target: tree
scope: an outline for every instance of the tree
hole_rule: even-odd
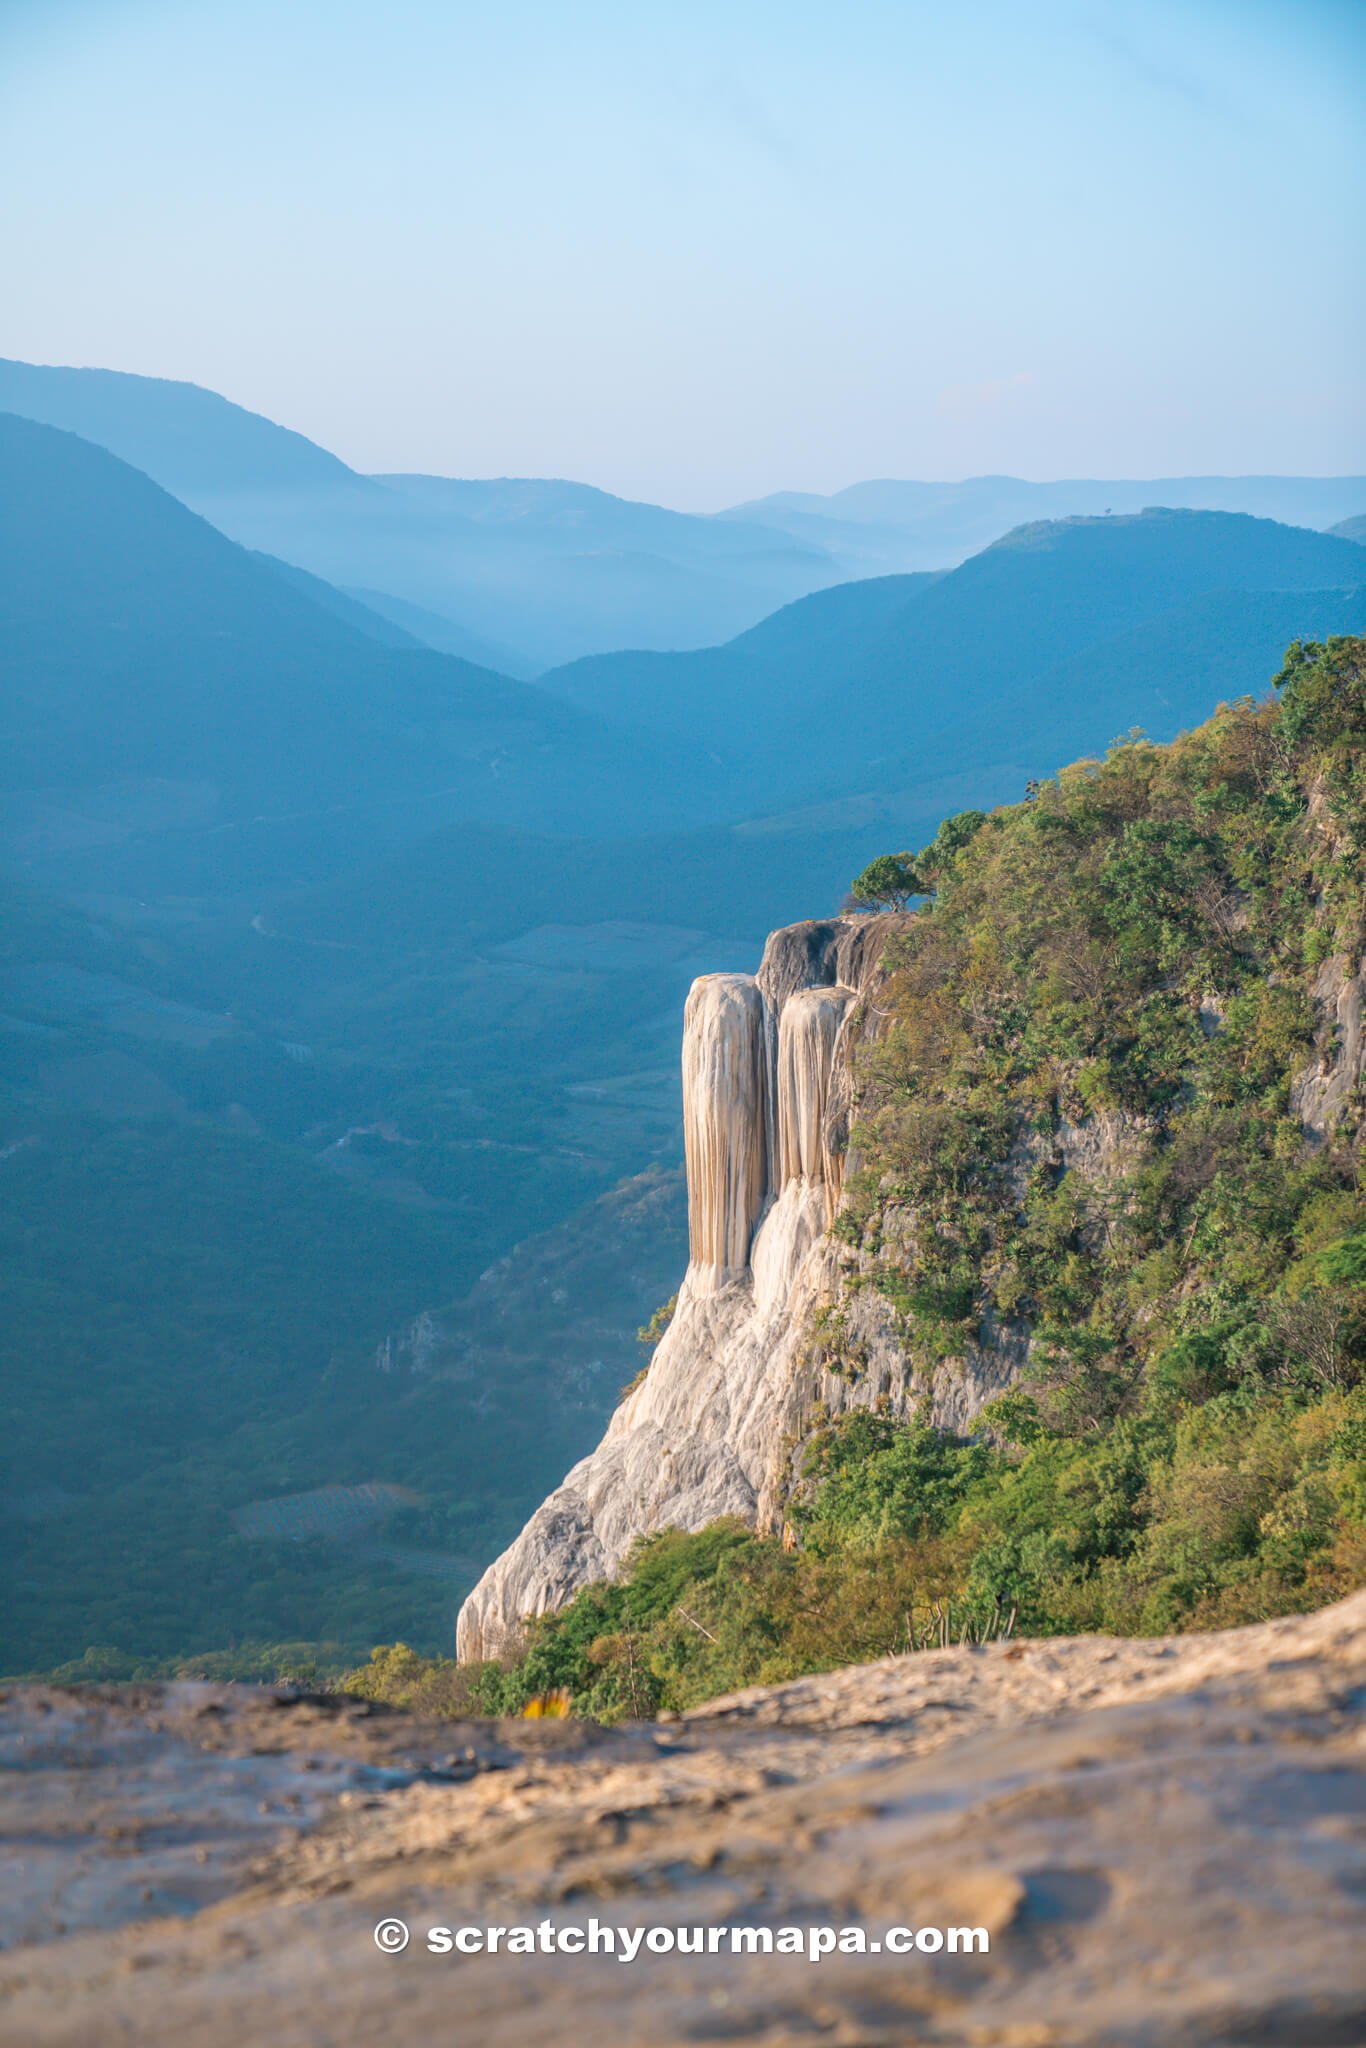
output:
[[[875,858],[855,880],[852,886],[852,895],[856,902],[874,909],[904,910],[913,897],[926,893],[925,886],[911,854],[904,852],[896,855],[885,855]]]
[[[875,858],[854,881],[851,893],[853,902],[873,908],[904,910],[911,898],[934,894],[959,855],[986,822],[986,813],[973,809],[960,812],[943,820],[934,839],[916,854],[905,851]]]
[[[986,814],[980,810],[968,808],[943,820],[933,840],[915,856],[914,865],[921,879],[921,890],[931,891],[952,865],[957,856],[986,822]]]

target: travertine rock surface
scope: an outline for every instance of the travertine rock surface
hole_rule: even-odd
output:
[[[734,2041],[783,2048],[1345,2048],[1366,2038],[1366,1972],[1360,1935],[1366,1884],[1366,1593],[1316,1615],[1172,1640],[1027,1641],[922,1653],[734,1696],[672,1722],[602,1730],[575,1723],[444,1723],[256,1688],[185,1685],[77,1693],[20,1687],[0,1701],[0,2035],[32,2048],[358,2048],[436,2041],[487,2048],[539,2039],[631,2048]],[[590,1918],[615,1926],[859,1927],[878,1942],[889,1926],[985,1928],[986,1955],[744,1955],[490,1955],[429,1953],[429,1926],[585,1926]],[[377,1951],[373,1928],[394,1915],[412,1930],[402,1955]]]
[[[521,1617],[561,1607],[583,1583],[612,1574],[638,1536],[671,1526],[693,1530],[724,1514],[767,1525],[775,1511],[788,1439],[810,1408],[814,1384],[801,1356],[812,1312],[837,1285],[837,1267],[825,1234],[838,1199],[850,1102],[850,1045],[876,986],[884,945],[903,920],[890,916],[844,918],[790,927],[771,935],[757,976],[707,975],[695,982],[686,1004],[682,1060],[691,1257],[675,1314],[640,1387],[617,1410],[599,1447],[573,1469],[475,1588],[458,1617],[457,1648],[462,1659],[498,1654],[515,1636]],[[882,1380],[899,1405],[911,1397],[908,1360]]]
[[[754,977],[734,973],[705,975],[694,981],[685,1006],[682,1064],[684,1141],[689,1200],[689,1250],[695,1285],[712,1290],[745,1272],[754,1230],[769,1194],[767,1012]]]

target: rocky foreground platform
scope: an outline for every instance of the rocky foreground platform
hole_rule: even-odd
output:
[[[679,1720],[607,1731],[569,1722],[447,1723],[282,1691],[195,1684],[75,1692],[18,1687],[0,1700],[0,2039],[86,2048],[406,2048],[409,2043],[581,2042],[604,2048],[697,2042],[921,2044],[1343,2048],[1366,2039],[1366,1593],[1315,1616],[1166,1641],[1028,1641],[925,1653],[735,1696]],[[424,1930],[435,1924],[585,1924],[591,1915],[613,1925],[975,1925],[990,1930],[989,1955],[683,1956],[468,1956],[429,1953]],[[403,1954],[379,1953],[372,1929],[395,1915],[414,1931]]]

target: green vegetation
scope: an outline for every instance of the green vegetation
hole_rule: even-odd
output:
[[[678,1304],[678,1294],[676,1290],[667,1301],[657,1306],[646,1323],[637,1329],[637,1342],[652,1351],[671,1323]]]
[[[448,1020],[367,1038],[351,1012],[271,1019],[276,994],[229,973],[181,927],[152,933],[72,908],[0,872],[0,1525],[4,1555],[0,1673],[63,1669],[98,1645],[109,1675],[147,1676],[223,1652],[257,1676],[260,1644],[332,1639],[314,1658],[322,1670],[343,1668],[386,1631],[435,1650],[449,1641],[458,1601],[480,1566],[606,1421],[640,1312],[663,1293],[677,1260],[676,1218],[631,1263],[643,1294],[613,1305],[599,1377],[545,1388],[545,1336],[524,1330],[475,1413],[460,1377],[377,1367],[381,1344],[418,1314],[463,1294],[511,1242],[555,1225],[629,1165],[632,1135],[578,1126],[572,1147],[561,1139],[585,1056],[569,999],[560,997],[561,1066],[545,1061],[547,1102],[497,1072],[497,1016],[447,982]],[[358,1531],[253,1528],[252,1504],[328,1487],[380,1481],[417,1495]],[[533,1283],[527,1309],[558,1328],[559,1313]],[[311,1058],[296,1061],[279,1042],[306,1032]],[[610,1292],[592,1260],[572,1283]],[[678,993],[675,986],[648,985],[660,1010]],[[383,1117],[396,1141],[367,1134]]]
[[[289,1683],[314,1689],[336,1683],[350,1659],[344,1645],[334,1642],[247,1642],[227,1650],[191,1657],[139,1658],[113,1647],[91,1646],[81,1657],[56,1666],[42,1675],[53,1685],[68,1685],[185,1680],[268,1684]]]
[[[676,1290],[667,1301],[657,1306],[646,1323],[638,1327],[636,1334],[637,1342],[653,1354],[654,1349],[671,1323],[678,1304],[678,1294]],[[648,1373],[650,1360],[646,1361],[621,1390],[620,1398],[623,1402],[643,1383]]]
[[[857,903],[872,909],[904,910],[917,895],[926,893],[925,886],[912,856],[904,852],[898,855],[879,855],[858,875],[852,885],[851,894]]]
[[[106,1676],[152,1677],[232,1648],[237,1676],[260,1676],[257,1644],[333,1639],[342,1651],[312,1655],[323,1670],[351,1663],[386,1627],[433,1651],[449,1640],[457,1606],[485,1556],[513,1536],[523,1514],[606,1419],[622,1368],[607,1347],[601,1381],[546,1389],[543,1335],[522,1336],[473,1413],[467,1376],[420,1372],[400,1356],[385,1370],[376,1347],[421,1312],[468,1289],[506,1202],[489,1176],[489,1218],[466,1230],[448,1208],[395,1201],[296,1146],[182,1117],[112,1121],[27,1107],[0,1223],[0,1314],[6,1332],[0,1386],[0,1470],[7,1583],[0,1629],[0,1673],[63,1668],[91,1645],[113,1646]],[[321,1489],[377,1483],[395,1491],[363,1528],[266,1528],[254,1505]],[[656,1294],[677,1257],[673,1232],[662,1232],[657,1269],[643,1282]],[[628,1298],[618,1341],[622,1361],[639,1311]],[[550,1316],[533,1286],[527,1312]]]
[[[954,868],[959,852],[969,843],[986,820],[986,814],[976,809],[957,813],[942,822],[933,840],[917,854],[878,855],[854,881],[851,893],[857,903],[871,908],[904,910],[917,895],[932,895]]]
[[[619,1582],[586,1588],[561,1614],[532,1623],[523,1655],[504,1668],[404,1667],[408,1695],[450,1683],[468,1708],[508,1711],[564,1687],[578,1712],[610,1717],[687,1706],[727,1689],[940,1641],[1002,1632],[1162,1631],[1245,1622],[1326,1602],[1366,1581],[1366,1204],[1360,1077],[1318,1119],[1296,1076],[1332,1077],[1343,1048],[1317,1028],[1315,1004],[1366,946],[1366,640],[1292,646],[1273,701],[1237,703],[1167,748],[1134,736],[1036,786],[1023,804],[951,823],[931,853],[935,889],[889,960],[891,1024],[863,1053],[856,1169],[837,1228],[851,1250],[848,1285],[883,1291],[928,1382],[1002,1328],[1032,1340],[1027,1371],[985,1411],[980,1439],[960,1442],[869,1409],[814,1425],[780,1542],[727,1523],[641,1543]],[[860,1361],[839,1358],[839,1317],[821,1333],[836,1368],[858,1385]],[[386,1694],[389,1651],[347,1683]]]

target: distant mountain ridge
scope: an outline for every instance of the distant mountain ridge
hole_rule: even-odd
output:
[[[3,787],[15,790],[169,778],[210,788],[227,816],[262,805],[293,813],[354,803],[408,806],[421,792],[437,792],[466,815],[581,824],[620,813],[626,758],[638,765],[641,753],[547,692],[414,643],[406,645],[385,621],[358,622],[359,606],[333,591],[320,604],[310,579],[246,553],[143,474],[73,434],[0,413],[0,551],[6,595],[0,618],[0,667],[5,687]]]
[[[725,559],[740,554],[786,554],[793,543],[779,529],[737,521],[720,521],[622,497],[591,485],[560,479],[499,478],[483,480],[400,473],[378,475],[374,480],[410,498],[483,525],[511,527],[533,523],[541,533],[560,534],[567,549],[587,535],[594,543],[613,542],[636,549],[649,541],[670,542],[681,555]],[[823,561],[825,551],[808,542],[797,541],[797,551]]]
[[[580,710],[707,752],[712,795],[728,792],[739,826],[594,848],[486,833],[418,842],[299,901],[289,929],[330,944],[432,943],[444,924],[471,915],[501,875],[505,893],[532,889],[546,919],[578,927],[604,914],[724,928],[724,904],[735,907],[737,932],[769,904],[837,904],[842,882],[877,845],[929,836],[945,810],[1012,800],[1051,757],[1096,752],[1137,724],[1161,741],[1198,722],[1220,701],[1262,691],[1291,639],[1366,630],[1366,551],[1344,540],[1241,515],[1175,511],[1033,524],[950,572],[849,583],[803,598],[722,647],[681,654],[623,653],[577,662],[540,679]]]
[[[1034,523],[1016,530],[947,574],[875,579],[812,595],[720,649],[672,655],[626,653],[579,662],[541,678],[579,708],[695,740],[723,756],[743,750],[765,786],[793,798],[805,776],[810,797],[850,788],[893,787],[914,777],[917,757],[935,771],[1032,755],[1041,716],[1059,746],[1084,750],[1111,736],[1091,729],[1102,705],[1113,706],[1126,725],[1148,717],[1173,730],[1211,708],[1201,664],[1207,648],[1221,660],[1221,680],[1256,690],[1274,668],[1288,636],[1317,627],[1347,630],[1360,614],[1358,602],[1341,594],[1366,586],[1366,551],[1346,540],[1239,514],[1160,510],[1140,514]],[[1143,637],[1197,599],[1212,605],[1208,643],[1183,645],[1164,706],[1143,672]],[[1062,663],[1081,660],[1094,649],[1087,681],[1062,701],[1051,698],[1044,680]],[[1226,632],[1249,607],[1258,630],[1232,632],[1237,657],[1229,661]],[[1251,602],[1272,592],[1306,594],[1280,607]],[[1123,648],[1119,674],[1110,677],[1104,647]]]
[[[842,578],[843,568],[819,546],[780,531],[633,503],[586,485],[544,479],[475,481],[417,476],[363,477],[312,442],[196,386],[106,371],[47,367],[0,361],[0,408],[104,446],[152,478],[236,541],[376,600],[398,603],[400,624],[424,637],[413,610],[435,616],[438,645],[466,650],[507,650],[516,673],[527,675],[585,652],[626,645],[701,646],[742,630],[788,600]]]
[[[1078,479],[1036,482],[1007,476],[985,476],[958,481],[869,480],[828,495],[784,491],[732,507],[719,517],[759,521],[830,549],[853,575],[950,567],[1021,524],[1076,515],[1131,514],[1155,507],[1236,512],[1324,530],[1366,503],[1366,479],[1359,477],[1205,476],[1134,480]]]
[[[36,365],[0,358],[0,409],[78,434],[145,472],[178,498],[257,490],[351,490],[369,497],[374,487],[340,460],[303,436],[196,384],[100,369]]]
[[[669,652],[718,646],[806,594],[852,580],[951,568],[1024,522],[1082,514],[1133,513],[1154,505],[1244,512],[1321,529],[1359,513],[1366,500],[1366,479],[1267,477],[1045,482],[987,476],[958,482],[867,481],[830,495],[782,491],[709,517],[632,501],[569,479],[465,479],[406,474],[365,477],[305,437],[195,385],[125,373],[0,361],[0,408],[81,435],[143,471],[233,539],[328,580],[431,646],[526,677],[577,659],[629,649]]]

